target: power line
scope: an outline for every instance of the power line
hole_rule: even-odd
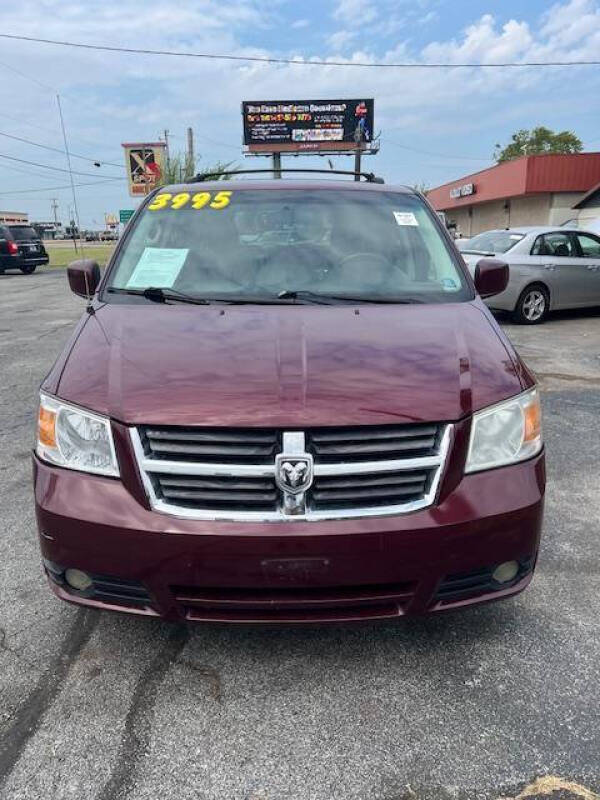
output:
[[[0,61],[0,66],[4,67],[22,78],[58,94],[58,90],[49,86],[23,71],[17,69],[4,61]],[[6,133],[0,135],[37,147],[41,147],[47,150],[51,150],[62,155],[66,155],[63,149],[62,150],[25,139]],[[74,158],[80,158],[86,161],[98,162],[99,164],[114,167],[123,168],[123,164],[116,164],[112,161],[107,161],[102,158],[95,158],[69,153]],[[35,125],[24,120],[19,120],[3,112],[1,116],[19,123],[43,130],[48,130],[39,125]],[[72,102],[80,104],[81,100],[72,100]],[[67,95],[67,100],[71,99]]]
[[[0,154],[0,158],[21,163],[64,173],[70,173],[69,169],[60,168],[31,161],[22,159],[16,157],[3,154]],[[92,173],[73,171],[73,174],[88,177],[101,177]],[[125,178],[120,176],[101,176],[104,177],[110,177],[116,180],[125,180]]]
[[[43,125],[37,124],[25,119],[12,116],[2,110],[0,117],[4,120],[5,118],[20,125],[24,125],[48,133],[48,125]],[[89,161],[98,161],[105,165],[115,166],[122,168],[124,164],[117,164],[101,158],[84,157]],[[77,135],[77,141],[80,143],[92,148],[99,147],[99,142],[92,142]],[[81,101],[63,94],[62,97],[73,103],[80,103]],[[30,142],[33,145],[38,143]],[[58,152],[63,153],[60,149]],[[102,145],[106,145],[105,141]]]
[[[386,144],[390,144],[397,147],[421,154],[435,157],[459,160],[484,161],[489,164],[494,159],[488,158],[442,154],[424,150],[396,142],[385,137],[383,137]]]
[[[40,148],[65,155],[65,151],[61,149],[39,143],[20,137],[2,132],[0,132],[0,136],[31,145]],[[103,161],[90,157],[79,155],[69,151],[71,157],[102,165],[107,165],[120,168],[124,168],[124,164],[117,164],[113,162]]]
[[[0,196],[33,193],[38,193],[50,191],[56,191],[68,189],[71,189],[71,184],[51,187],[35,188],[23,189],[20,190],[0,192]],[[99,180],[92,182],[87,182],[75,184],[75,188],[97,186],[101,184],[111,183],[122,179],[118,178],[108,178],[106,179]]]
[[[263,56],[248,56],[225,54],[204,53],[184,51],[158,50],[99,45],[2,33],[0,38],[84,49],[134,54],[168,56],[244,62],[254,62],[303,66],[315,66],[328,67],[332,66],[355,67],[425,69],[472,68],[535,67],[588,66],[600,65],[599,60],[539,61],[484,63],[453,63],[399,62],[392,63],[380,62],[339,61],[328,60],[311,61],[288,58],[282,58]]]
[[[21,77],[31,81],[35,83],[42,88],[54,92],[55,90],[54,88],[40,81],[36,78],[25,73],[9,65],[4,62],[0,62],[0,65],[13,72]]]
[[[38,171],[23,168],[19,166],[5,164],[1,164],[0,167],[1,170],[8,170],[12,172],[15,172],[29,176],[33,176],[41,178],[45,180],[53,180],[57,177],[52,174],[45,174]]]
[[[239,154],[240,150],[240,145],[233,145],[229,143],[225,142],[220,142],[213,139],[207,136],[203,133],[197,134],[197,137],[203,140],[214,146],[230,149],[235,149]]]
[[[20,118],[15,117],[8,114],[3,110],[1,115],[3,119],[7,119],[20,125],[25,125],[32,128],[43,131],[46,133],[48,132],[48,126],[46,125],[43,126],[39,124],[33,123],[27,120]]]

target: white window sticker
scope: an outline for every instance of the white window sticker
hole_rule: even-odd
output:
[[[398,225],[403,226],[418,226],[419,224],[413,212],[402,212],[394,211],[393,213],[396,221]]]
[[[147,247],[142,254],[125,288],[145,288],[150,287],[171,288],[179,274],[189,253],[189,249],[179,249],[153,248]]]
[[[519,234],[512,234],[508,237],[512,240],[519,240],[523,237]]]

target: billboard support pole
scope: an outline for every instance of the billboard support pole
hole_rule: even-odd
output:
[[[282,179],[281,170],[281,152],[273,152],[273,171],[275,179]]]
[[[362,153],[362,148],[363,150],[362,141],[363,137],[362,132],[360,125],[357,125],[354,134],[354,139],[356,143],[355,158],[355,168],[354,166],[355,175],[354,180],[359,182],[360,178],[361,167]]]
[[[359,143],[355,152],[355,159],[354,170],[355,174],[354,178],[355,182],[360,180],[361,165],[362,149]]]

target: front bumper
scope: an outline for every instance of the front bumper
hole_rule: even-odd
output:
[[[244,523],[189,520],[157,513],[148,508],[142,495],[125,488],[128,482],[51,467],[34,457],[35,499],[41,549],[51,587],[60,598],[85,605],[179,620],[276,623],[347,621],[387,618],[443,610],[513,595],[524,589],[531,579],[539,546],[545,478],[544,453],[529,462],[463,477],[436,507],[402,516],[320,522]],[[63,578],[65,568],[76,568],[95,576],[95,586],[88,593],[71,590]],[[495,584],[490,575],[497,563],[518,560],[520,572],[508,585]]]

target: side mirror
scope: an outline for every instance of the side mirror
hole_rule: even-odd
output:
[[[482,298],[487,298],[499,294],[505,290],[508,284],[509,276],[509,267],[507,263],[493,258],[482,258],[477,264],[475,268],[474,279],[476,289]]]
[[[100,282],[100,268],[97,262],[90,259],[81,259],[70,264],[67,269],[69,285],[72,292],[84,298],[89,299],[93,296]]]

